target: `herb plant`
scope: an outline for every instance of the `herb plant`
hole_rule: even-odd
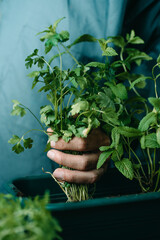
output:
[[[48,202],[48,198],[47,194],[43,199],[39,199],[39,197],[35,197],[35,199],[27,199],[25,200],[21,198],[15,198],[11,195],[0,194],[0,239],[3,240],[17,240],[15,239],[22,240],[26,239],[35,240],[42,240],[63,239],[60,237],[60,233],[62,230],[57,221],[53,218],[48,210],[46,210],[46,205]]]
[[[13,106],[12,115],[19,115],[23,117],[27,110],[34,116],[41,126],[41,131],[45,133],[49,139],[46,149],[46,152],[50,147],[50,141],[56,141],[61,137],[66,141],[70,141],[75,136],[84,138],[94,129],[100,127],[110,137],[112,141],[110,146],[103,146],[99,149],[102,151],[96,168],[101,167],[110,155],[115,165],[123,175],[132,180],[133,178],[137,179],[143,192],[150,191],[156,191],[158,187],[160,171],[156,169],[156,149],[160,147],[159,112],[160,110],[156,82],[160,74],[155,75],[155,68],[160,65],[160,56],[157,60],[157,64],[152,68],[152,76],[145,76],[141,74],[132,73],[132,66],[136,65],[140,66],[142,61],[147,61],[153,58],[133,46],[145,43],[140,37],[136,36],[133,30],[125,38],[118,36],[98,39],[87,34],[81,36],[69,45],[64,44],[69,40],[69,34],[67,31],[57,32],[57,26],[62,19],[60,19],[39,34],[44,34],[40,39],[45,45],[45,57],[38,54],[38,49],[35,49],[33,53],[26,58],[26,67],[31,69],[34,64],[39,69],[28,74],[33,80],[32,89],[39,83],[40,87],[39,92],[47,92],[47,98],[51,105],[42,106],[40,112],[40,119],[36,117],[32,111],[18,101],[13,99]],[[95,42],[99,43],[105,62],[90,62],[86,64],[81,63],[72,55],[71,50],[72,46],[84,41]],[[88,199],[90,196],[88,185],[83,185],[63,183],[55,179],[67,196],[69,201],[79,201]],[[24,148],[32,148],[33,139],[24,137],[28,132],[21,137],[14,135],[8,142],[14,145],[12,150],[17,153],[24,151]],[[147,99],[140,95],[138,88],[144,88],[146,80],[154,83],[155,91],[155,97],[151,97]],[[63,54],[68,54],[74,61],[73,66],[69,69],[63,69]],[[144,155],[143,159],[146,159],[147,172],[143,169],[142,158],[139,154],[140,150]],[[55,50],[57,52],[49,59],[47,59],[47,53]],[[54,59],[59,57],[59,66],[54,66]],[[48,133],[46,128],[50,127],[54,132]],[[138,145],[138,153],[135,147]],[[68,94],[69,98],[65,98]]]
[[[131,180],[134,179],[138,180],[142,192],[156,191],[160,190],[159,182],[160,176],[160,171],[158,159],[158,150],[160,147],[160,98],[158,97],[157,84],[157,80],[160,76],[160,74],[156,71],[160,66],[160,54],[157,59],[157,63],[152,68],[151,76],[145,76],[141,74],[132,73],[131,68],[133,63],[139,66],[142,60],[151,60],[152,58],[136,49],[129,47],[133,44],[144,44],[143,40],[135,35],[135,32],[132,30],[130,35],[126,34],[126,39],[120,36],[108,38],[108,41],[112,41],[116,47],[120,48],[119,54],[120,60],[113,62],[110,66],[114,71],[114,77],[113,77],[105,82],[104,92],[99,93],[103,98],[100,107],[102,114],[103,121],[106,122],[104,129],[110,136],[112,140],[110,146],[103,146],[99,149],[104,153],[101,153],[97,166],[99,169],[110,155],[116,167],[124,176]],[[145,88],[147,80],[148,80],[151,88],[153,87],[155,92],[154,96],[148,96],[147,98],[140,94],[138,89]]]
[[[26,68],[31,68],[34,64],[39,69],[28,74],[29,77],[34,78],[32,86],[33,89],[38,83],[40,86],[39,92],[43,92],[47,93],[47,98],[51,105],[42,106],[40,110],[40,119],[36,117],[32,111],[18,101],[13,99],[13,109],[11,113],[13,115],[19,115],[22,117],[25,115],[27,110],[34,116],[42,128],[36,130],[41,131],[49,137],[46,151],[49,150],[51,141],[56,141],[61,137],[66,141],[71,140],[73,136],[82,137],[86,137],[91,130],[100,126],[100,123],[91,110],[94,105],[93,99],[96,95],[99,87],[98,82],[91,78],[91,76],[89,72],[90,68],[77,61],[75,57],[71,54],[70,49],[72,46],[83,41],[96,41],[96,39],[89,35],[84,35],[75,40],[71,45],[65,47],[64,43],[69,39],[69,34],[66,30],[59,33],[56,32],[57,25],[63,19],[58,19],[53,25],[48,27],[48,29],[40,33],[45,35],[40,38],[41,42],[45,42],[45,54],[49,53],[52,49],[57,53],[51,57],[48,61],[45,57],[38,54],[38,49],[35,49],[33,53],[26,58]],[[51,175],[60,186],[65,193],[69,201],[79,201],[88,199],[92,193],[94,189],[90,191],[90,186],[81,184],[70,184],[65,182],[63,183],[55,179],[51,173]],[[33,141],[31,138],[25,138],[25,135],[32,130],[30,130],[21,137],[14,135],[9,141],[9,143],[14,144],[12,150],[18,154],[24,151],[24,148],[31,148]],[[62,56],[65,54],[69,54],[74,61],[74,63],[71,69],[64,70],[62,67]],[[55,58],[59,57],[59,66],[54,66],[53,63]],[[53,131],[52,133],[47,132],[46,128],[52,127]],[[68,100],[65,99],[68,94],[69,96]],[[71,99],[72,101],[75,104],[71,104]],[[75,114],[79,114],[77,118]]]

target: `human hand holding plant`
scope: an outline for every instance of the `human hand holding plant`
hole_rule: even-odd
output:
[[[160,177],[160,171],[155,169],[156,155],[156,148],[160,148],[160,119],[159,115],[160,109],[160,100],[158,96],[156,82],[160,75],[155,75],[154,69],[160,65],[160,57],[158,57],[157,62],[152,71],[152,77],[132,73],[132,65],[140,65],[143,60],[147,61],[152,59],[151,57],[137,49],[132,47],[132,45],[145,43],[140,37],[136,36],[133,30],[124,38],[120,36],[98,39],[86,34],[78,38],[70,45],[67,46],[63,44],[69,39],[69,33],[65,31],[57,33],[56,29],[58,24],[62,19],[59,19],[45,31],[40,32],[46,34],[39,39],[45,43],[45,52],[46,54],[52,50],[57,50],[58,54],[54,55],[48,60],[38,54],[38,49],[35,49],[33,53],[26,58],[26,67],[29,68],[36,64],[39,70],[31,72],[28,76],[34,78],[32,88],[39,83],[40,87],[39,92],[48,92],[47,98],[51,105],[42,106],[40,112],[40,120],[35,116],[31,110],[16,100],[14,100],[12,115],[17,115],[24,116],[27,110],[34,116],[39,123],[42,129],[37,131],[42,131],[48,136],[49,140],[46,148],[49,157],[58,163],[63,164],[62,169],[57,169],[52,176],[66,194],[70,201],[79,201],[89,199],[89,186],[80,184],[72,184],[72,182],[80,182],[90,183],[96,181],[103,172],[105,168],[104,163],[111,157],[116,167],[123,175],[131,180],[137,179],[143,192],[157,189]],[[83,41],[98,42],[102,51],[102,54],[106,59],[105,63],[101,62],[90,62],[85,65],[78,62],[76,58],[72,55],[70,50],[72,46]],[[24,151],[24,148],[31,148],[33,140],[25,136],[30,130],[21,137],[14,135],[8,142],[14,145],[12,150],[17,153]],[[144,88],[146,80],[154,82],[155,90],[155,98],[150,98],[146,99],[138,93],[138,88]],[[145,174],[142,162],[134,148],[134,142],[138,142],[142,152],[147,151],[146,159],[148,171],[148,176]],[[62,64],[62,54],[69,54],[75,62],[71,68],[63,71]],[[107,137],[105,143],[91,135],[100,128],[112,140],[109,146]],[[51,66],[56,57],[59,57],[59,66]],[[100,151],[102,151],[97,164],[97,170],[95,170],[98,154],[98,148],[101,144]],[[64,153],[54,149],[49,151],[50,147],[66,151]],[[117,48],[116,50],[109,46],[112,42]],[[115,56],[114,62],[109,61],[111,56]],[[157,177],[156,186],[153,187],[153,181]],[[49,133],[45,127],[53,129]],[[64,179],[64,182],[58,180],[58,177]],[[153,109],[148,105],[147,100],[153,107]],[[67,94],[70,97],[66,100]],[[76,154],[73,159],[72,154]],[[55,146],[52,142],[56,142]]]
[[[50,159],[61,165],[75,170],[73,170],[62,168],[57,168],[53,174],[55,178],[64,181],[71,183],[88,184],[93,184],[103,175],[107,168],[107,161],[100,169],[96,169],[96,168],[100,153],[99,148],[101,146],[108,146],[110,142],[109,138],[106,135],[103,131],[99,129],[95,129],[86,137],[88,138],[83,138],[73,137],[69,142],[65,142],[62,138],[56,142],[51,142],[51,147],[54,148],[47,153],[47,155]],[[72,151],[83,152],[83,155],[75,155],[59,151],[56,150],[68,150]],[[49,133],[53,129],[48,129]]]

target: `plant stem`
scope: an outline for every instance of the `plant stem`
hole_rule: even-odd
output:
[[[136,179],[138,180],[140,187],[142,190],[142,192],[147,192],[147,188],[146,190],[142,183],[141,178],[141,177],[138,171],[137,172],[136,174],[135,172]],[[136,177],[136,175],[137,175],[137,176]]]
[[[79,64],[79,63],[75,57],[74,57],[66,46],[61,43],[62,46],[65,50],[72,58],[76,63],[78,66]]]
[[[155,77],[154,73],[154,69],[160,64],[157,63],[152,69],[152,74],[154,82],[155,91],[155,95],[157,99],[158,97],[157,88],[157,84],[156,83],[157,77]]]
[[[78,120],[79,120],[80,116],[85,114],[91,111],[89,110],[90,111],[85,111],[78,115],[78,117],[76,119],[75,126]]]
[[[52,90],[54,91],[55,102],[54,103],[55,117],[56,120],[58,116],[58,112],[57,101],[57,93],[56,89]],[[53,75],[53,71],[52,68],[48,62],[42,57],[40,57],[46,64],[48,66],[52,73]]]
[[[156,81],[156,77],[154,80],[155,90],[155,95],[157,99],[158,97],[157,86]]]
[[[46,131],[42,124],[39,120],[35,115],[29,108],[22,104],[20,104],[23,108],[27,109],[34,117],[38,122],[44,131],[46,132]]]
[[[63,97],[62,82],[62,59],[58,45],[57,47],[58,51],[60,56],[59,55],[60,61],[60,113],[61,127],[61,131],[63,129],[62,114],[62,109]]]
[[[154,150],[153,163],[153,171],[155,174],[156,166],[156,147]]]
[[[135,152],[131,147],[129,143],[128,145],[128,143],[124,137],[123,138],[125,142],[128,146],[130,152],[131,151],[133,153],[137,160],[140,165],[141,169],[142,172],[145,178],[147,179],[146,175],[142,166],[141,162],[139,158]]]
[[[69,104],[71,100],[71,98],[73,95],[73,93],[71,93],[67,104],[67,109],[69,106]]]
[[[52,68],[46,60],[42,57],[40,57],[46,64],[48,66],[52,73],[53,73],[53,72]]]
[[[124,61],[123,56],[124,48],[122,46],[120,53],[120,60],[121,58],[123,68],[126,73],[127,71],[125,64],[122,62]]]
[[[150,175],[150,166],[146,157],[144,150],[142,148],[142,153],[146,162],[148,170],[148,174]]]
[[[32,129],[23,134],[22,138],[21,139],[23,139],[23,137],[27,134],[32,131],[39,131],[45,133],[48,137],[48,133],[46,131],[38,129]]]
[[[159,184],[160,174],[160,169],[159,169],[157,178],[154,190],[154,193],[156,191]]]
[[[150,164],[151,171],[150,174],[152,177],[153,173],[153,167],[152,158],[151,157],[149,148],[147,148],[147,153]]]
[[[120,58],[122,62],[124,61],[123,56],[124,48],[121,48],[120,54]],[[133,85],[133,88],[132,88],[135,93],[138,97],[142,97],[141,96],[137,91]],[[124,63],[122,63],[123,68],[125,72],[128,72],[126,67]],[[144,101],[145,110],[146,108],[146,113],[148,113],[148,108],[145,102]],[[131,85],[131,81],[128,79],[129,84]]]

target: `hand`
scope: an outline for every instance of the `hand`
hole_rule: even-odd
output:
[[[110,144],[109,138],[99,129],[95,129],[85,138],[81,138],[75,137],[67,143],[61,138],[55,143],[51,141],[51,147],[55,149],[48,150],[47,156],[52,160],[61,165],[74,169],[75,170],[71,170],[62,168],[58,168],[53,172],[54,178],[71,183],[91,184],[94,183],[103,175],[107,168],[107,161],[100,169],[96,169],[97,162],[100,154],[99,147],[102,146],[106,146]],[[91,151],[91,153],[85,153],[82,155],[78,155],[68,154],[57,150],[62,150],[81,151],[86,152]],[[52,131],[51,129],[48,129],[48,133]]]

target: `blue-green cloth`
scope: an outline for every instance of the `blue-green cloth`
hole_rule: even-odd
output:
[[[31,90],[31,80],[26,75],[30,72],[25,69],[25,58],[37,47],[42,54],[43,45],[39,40],[39,36],[36,36],[37,33],[52,24],[58,19],[64,16],[67,18],[59,24],[59,30],[68,30],[71,35],[70,43],[81,34],[87,33],[99,38],[105,38],[108,36],[113,36],[131,31],[131,29],[135,29],[137,35],[141,36],[146,42],[144,50],[156,58],[160,49],[160,1],[148,0],[58,0],[0,0],[0,104],[0,186],[6,182],[10,181],[14,178],[30,175],[43,174],[41,170],[42,166],[47,170],[51,170],[51,162],[46,156],[44,152],[45,144],[47,140],[45,136],[36,132],[30,135],[34,140],[34,146],[31,150],[27,150],[18,156],[11,151],[11,145],[8,144],[8,140],[14,134],[21,136],[23,133],[32,128],[40,128],[35,119],[29,113],[23,119],[10,116],[12,105],[12,99],[16,99],[30,108],[39,117],[39,107],[46,104],[45,96],[37,92],[37,89]],[[78,45],[72,50],[76,57],[85,61],[90,59],[97,60],[101,60],[101,56],[98,45],[84,43]],[[143,64],[142,71],[147,74],[150,68],[149,64]],[[64,67],[69,67],[71,59],[68,59],[62,63]],[[54,64],[58,64],[57,59]]]

